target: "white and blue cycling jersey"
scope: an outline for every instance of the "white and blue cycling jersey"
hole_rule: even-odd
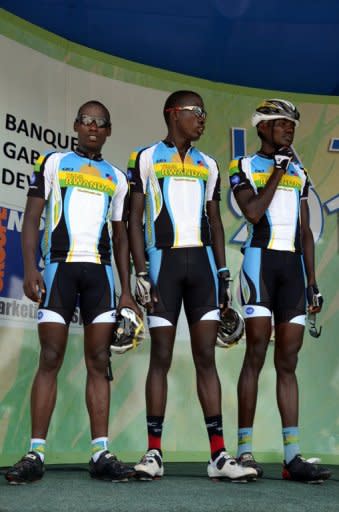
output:
[[[192,146],[188,150],[183,162],[176,147],[166,141],[161,141],[151,146],[132,153],[129,161],[128,172],[131,193],[138,192],[145,194],[145,241],[146,249],[170,247],[170,248],[201,247],[211,244],[210,228],[206,211],[206,202],[212,200],[220,200],[220,178],[218,168],[215,160]]]
[[[56,152],[40,156],[35,164],[29,187],[28,196],[44,198],[46,202],[46,222],[41,244],[42,254],[46,264],[53,262],[82,262],[111,264],[112,245],[110,221],[117,221],[126,220],[127,216],[128,184],[124,173],[98,155],[94,160],[79,151],[62,153]]]
[[[302,252],[300,226],[300,208],[301,200],[307,199],[310,183],[307,173],[303,167],[297,162],[291,162],[281,179],[270,204],[265,213],[257,224],[247,222],[248,236],[243,248],[250,247],[257,247],[283,251]],[[229,164],[229,177],[231,189],[235,194],[241,189],[252,189],[256,195],[265,186],[274,168],[274,159],[258,153],[252,155],[234,159]]]

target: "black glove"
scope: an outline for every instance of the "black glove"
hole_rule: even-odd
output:
[[[223,310],[228,307],[232,305],[232,297],[230,287],[230,282],[232,281],[229,270],[227,268],[218,270],[219,292],[219,307],[223,306]]]
[[[136,281],[135,296],[136,300],[140,305],[144,306],[151,301],[151,283],[150,278],[148,272],[140,272],[136,274]]]
[[[285,173],[287,169],[289,164],[294,157],[293,150],[289,147],[284,146],[280,148],[279,148],[274,155],[275,167],[278,169],[282,169]]]
[[[308,286],[306,291],[307,297],[307,301],[310,306],[317,307],[321,308],[323,304],[324,300],[316,284]]]

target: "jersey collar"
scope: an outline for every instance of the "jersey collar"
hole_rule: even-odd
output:
[[[77,147],[74,152],[78,155],[82,157],[88,158],[88,159],[96,161],[102,161],[103,159],[101,153],[100,153],[96,155],[91,158],[88,153],[85,152],[78,147]]]

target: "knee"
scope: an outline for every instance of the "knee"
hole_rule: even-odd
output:
[[[49,347],[42,347],[40,355],[39,368],[40,370],[50,372],[57,372],[60,368],[63,360],[64,352],[53,347],[47,346]]]
[[[257,343],[251,344],[247,343],[247,346],[244,361],[244,367],[249,367],[259,372],[262,368],[265,361],[266,353],[266,344],[261,343]]]
[[[278,375],[294,374],[297,366],[298,358],[297,354],[288,354],[290,355],[276,356],[274,362],[276,371]]]
[[[97,372],[101,373],[106,371],[109,360],[109,353],[107,348],[103,348],[85,354],[85,359],[86,365],[88,372],[93,372],[97,373]]]
[[[172,359],[172,355],[170,353],[164,352],[155,352],[153,351],[151,355],[150,362],[150,366],[149,368],[151,372],[156,372],[164,374],[167,374],[171,366]]]
[[[215,361],[215,347],[207,346],[197,351],[195,350],[193,354],[195,367],[198,373],[205,373],[210,371],[214,372],[216,368]]]

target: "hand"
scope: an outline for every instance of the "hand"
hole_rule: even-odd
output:
[[[323,304],[324,300],[316,284],[312,284],[314,285],[309,285],[306,290],[308,306],[308,311],[311,313],[316,313],[320,312]]]
[[[24,292],[27,297],[35,302],[40,303],[42,294],[46,293],[45,292],[45,288],[44,283],[42,276],[39,271],[35,268],[25,272],[24,280],[23,285]]]
[[[139,318],[143,319],[143,314],[141,310],[135,301],[131,293],[127,292],[129,293],[121,293],[120,297],[119,298],[119,302],[117,308],[117,312],[120,313],[121,309],[126,308],[132,309],[136,314]]]
[[[274,155],[275,167],[275,168],[280,169],[282,169],[285,173],[287,169],[289,164],[294,157],[294,156],[293,152],[291,148],[286,146],[282,146],[284,147],[279,148]]]
[[[230,282],[232,281],[229,270],[226,268],[218,270],[219,292],[219,309],[223,310],[227,309],[232,303],[232,297],[230,287]]]
[[[136,274],[136,284],[135,293],[136,301],[141,305],[145,307],[149,303],[150,303],[152,299],[151,294],[151,287],[152,289],[150,278],[148,272],[140,272]]]

